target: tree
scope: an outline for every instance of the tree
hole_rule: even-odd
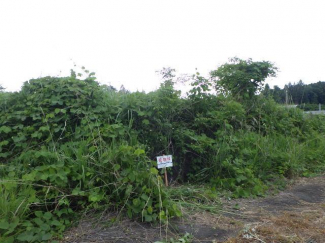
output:
[[[271,94],[271,90],[269,84],[266,84],[263,91],[262,90],[262,94],[266,97],[269,97]]]
[[[277,103],[285,103],[285,90],[280,88],[280,87],[276,85],[273,87],[272,94],[272,95],[274,99]]]
[[[113,91],[111,92],[116,92],[117,90],[114,86],[110,85],[107,85],[105,84],[101,86],[103,90],[110,92]]]
[[[277,68],[271,63],[267,61],[253,62],[252,59],[244,60],[237,58],[232,58],[229,62],[221,66],[216,70],[209,72],[216,85],[216,89],[220,92],[227,94],[230,94],[234,97],[238,99],[248,99],[254,96],[257,91],[261,89],[266,78],[276,76]]]
[[[125,94],[129,94],[131,92],[125,88],[124,85],[121,85],[119,91],[119,93]]]

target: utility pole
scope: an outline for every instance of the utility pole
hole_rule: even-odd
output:
[[[286,88],[286,97],[285,98],[286,106],[288,106],[288,90]]]

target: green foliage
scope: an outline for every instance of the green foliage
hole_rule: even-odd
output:
[[[101,86],[95,81],[94,74],[87,72],[84,80],[78,79],[81,75],[72,71],[71,76],[63,78],[48,77],[31,80],[25,83],[21,91],[16,93],[0,92],[0,242],[37,242],[59,239],[63,231],[78,219],[78,213],[90,209],[106,209],[117,210],[133,219],[148,222],[167,221],[169,217],[181,216],[180,206],[217,212],[219,205],[215,199],[219,190],[231,191],[233,197],[262,196],[271,182],[283,177],[307,176],[324,171],[325,117],[304,115],[300,109],[287,109],[278,105],[271,96],[257,92],[265,78],[275,74],[276,69],[268,62],[255,62],[236,59],[232,63],[223,65],[206,78],[197,73],[191,77],[191,89],[186,98],[182,98],[179,91],[174,89],[175,79],[172,68],[161,71],[163,81],[159,89],[148,94],[141,92],[116,91],[113,87]],[[155,157],[164,154],[173,154],[174,165],[169,172],[171,180],[204,184],[204,192],[185,188],[166,190],[159,172],[155,167]],[[225,93],[216,95],[212,92],[216,76],[218,88],[222,87]]]
[[[93,208],[109,207],[113,209],[122,210],[131,218],[149,222],[160,220],[165,221],[167,217],[180,216],[180,212],[176,205],[168,201],[160,176],[152,161],[147,157],[143,146],[137,142],[137,133],[132,130],[132,111],[121,103],[127,94],[120,94],[118,98],[114,90],[107,91],[91,78],[79,81],[73,73],[71,77],[63,78],[54,78],[48,77],[26,82],[21,92],[10,95],[5,109],[1,110],[0,143],[1,166],[0,173],[3,179],[0,184],[2,217],[1,226],[3,241],[41,242],[57,236],[75,219],[77,211]]]
[[[228,93],[235,97],[243,98],[245,99],[252,98],[256,92],[262,87],[263,83],[267,77],[276,75],[277,68],[271,63],[266,61],[258,62],[254,62],[250,59],[244,60],[237,58],[232,58],[229,63],[224,64],[216,70],[210,73],[212,78],[217,78],[216,83],[217,89],[223,92]]]

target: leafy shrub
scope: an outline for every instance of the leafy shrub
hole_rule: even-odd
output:
[[[119,91],[109,87],[98,85],[92,73],[84,80],[77,79],[74,71],[69,78],[48,77],[31,80],[25,83],[21,91],[16,93],[0,92],[0,177],[0,228],[1,242],[37,242],[57,238],[77,217],[81,210],[106,208],[122,211],[131,218],[148,222],[163,221],[171,217],[181,215],[177,205],[170,200],[154,162],[156,155],[173,154],[174,166],[169,172],[171,179],[179,182],[204,183],[212,187],[213,191],[230,190],[234,197],[262,196],[271,180],[281,177],[292,177],[324,172],[325,121],[323,116],[305,115],[300,109],[287,109],[276,104],[272,99],[260,94],[247,73],[243,76],[250,87],[242,89],[233,82],[228,86],[215,80],[223,71],[217,72],[217,76],[204,78],[198,72],[190,78],[192,88],[184,98],[174,89],[175,79],[171,69],[163,71],[164,79],[159,89],[150,93]],[[261,67],[266,72],[260,76],[258,70],[254,70],[259,86],[266,76],[273,74],[275,70],[269,62],[260,62],[256,65],[250,60],[248,65],[242,60],[234,67],[242,72],[248,72],[251,65],[257,68]],[[236,89],[232,93],[232,84]],[[242,76],[236,74],[237,80]]]
[[[175,204],[169,202],[160,177],[151,160],[147,158],[143,146],[138,143],[136,139],[137,134],[131,130],[131,126],[124,121],[125,115],[123,108],[116,110],[105,102],[116,99],[114,94],[106,93],[93,79],[79,80],[72,76],[67,78],[52,78],[48,77],[31,81],[25,84],[21,92],[12,95],[9,99],[9,105],[6,109],[2,110],[0,131],[1,135],[0,150],[3,164],[0,168],[0,174],[6,178],[1,183],[2,204],[6,210],[3,214],[3,219],[1,228],[5,241],[26,241],[30,242],[45,241],[56,236],[70,225],[80,210],[105,206],[117,210],[125,209],[129,217],[151,222],[158,220],[165,220],[169,217],[181,215]],[[100,100],[102,96],[108,98],[104,101]],[[24,187],[15,182],[23,182]],[[24,197],[29,194],[28,200]]]

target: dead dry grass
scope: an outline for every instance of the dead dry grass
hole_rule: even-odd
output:
[[[316,210],[312,210],[299,213],[284,212],[280,215],[270,217],[269,219],[261,218],[261,221],[254,224],[247,224],[239,235],[226,241],[228,243],[264,242],[295,243],[320,243],[325,242],[325,216],[324,211]]]

